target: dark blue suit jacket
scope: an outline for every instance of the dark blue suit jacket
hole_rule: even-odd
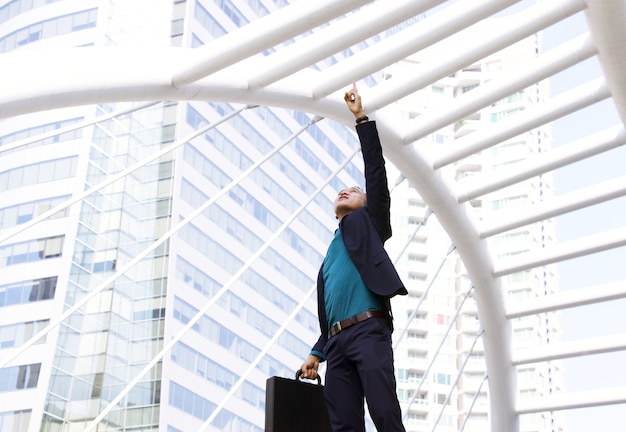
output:
[[[397,294],[406,295],[407,291],[383,246],[384,242],[392,235],[390,219],[390,197],[383,154],[375,122],[371,121],[355,126],[359,137],[364,161],[366,186],[367,205],[358,209],[343,217],[339,224],[343,240],[350,256],[368,289],[384,298],[384,303],[391,324],[391,311],[389,299]],[[328,339],[328,324],[324,301],[324,283],[320,267],[317,281],[318,313],[321,335],[312,349],[322,353]]]

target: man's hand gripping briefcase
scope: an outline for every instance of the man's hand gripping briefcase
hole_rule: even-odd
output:
[[[265,432],[331,432],[324,396],[324,388],[321,384],[321,380],[318,375],[318,384],[305,382],[300,380],[301,371],[297,370],[295,380],[275,376],[267,379],[266,384],[266,405]]]

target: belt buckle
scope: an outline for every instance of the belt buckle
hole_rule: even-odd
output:
[[[336,328],[335,334],[336,334],[342,331],[341,321],[339,321],[335,324]]]

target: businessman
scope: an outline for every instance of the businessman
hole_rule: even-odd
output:
[[[371,417],[379,432],[405,432],[396,391],[391,336],[393,328],[390,300],[394,295],[406,295],[407,291],[383,246],[384,242],[391,237],[390,200],[384,159],[375,122],[369,120],[363,109],[361,98],[355,84],[345,93],[344,100],[356,119],[356,130],[360,141],[365,170],[366,191],[352,186],[340,191],[335,199],[334,208],[339,224],[319,272],[317,283],[318,312],[321,334],[301,368],[303,378],[316,379],[319,363],[326,361],[325,399],[333,432],[365,432],[364,401],[366,399]]]

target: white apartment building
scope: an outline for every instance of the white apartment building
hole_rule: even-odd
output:
[[[412,187],[403,181],[393,193],[395,233],[387,248],[405,251],[397,266],[404,271],[405,281],[410,287],[410,301],[398,300],[393,304],[398,327],[405,326],[407,337],[398,344],[397,362],[400,399],[408,405],[404,407],[407,431],[429,431],[438,418],[437,431],[483,431],[489,429],[487,379],[479,320],[471,282],[447,235]],[[396,107],[405,118],[412,119],[449,104],[452,100],[490,81],[498,71],[521,65],[535,57],[540,49],[541,35],[535,35],[398,101]],[[461,182],[479,173],[496,173],[520,161],[550,149],[552,140],[550,128],[544,127],[508,140],[478,155],[474,154],[446,168],[448,176]],[[548,82],[525,89],[475,113],[464,120],[442,128],[417,142],[418,146],[444,147],[469,134],[532,106],[547,95]],[[538,203],[555,193],[551,176],[542,176],[469,201],[474,210],[483,218],[497,218],[499,211]],[[508,302],[548,295],[558,291],[558,281],[555,265],[508,275],[503,282],[504,295]],[[555,228],[552,222],[536,224],[491,238],[492,252],[498,256],[509,256],[533,250],[555,241]],[[542,363],[517,368],[520,398],[544,396],[562,391],[563,381],[561,362]],[[514,348],[525,348],[549,344],[561,340],[558,314],[550,313],[543,316],[518,318],[513,325]],[[521,415],[521,431],[567,431],[562,412]],[[384,71],[387,80],[395,74],[420,73],[420,63],[437,54],[435,46]]]

